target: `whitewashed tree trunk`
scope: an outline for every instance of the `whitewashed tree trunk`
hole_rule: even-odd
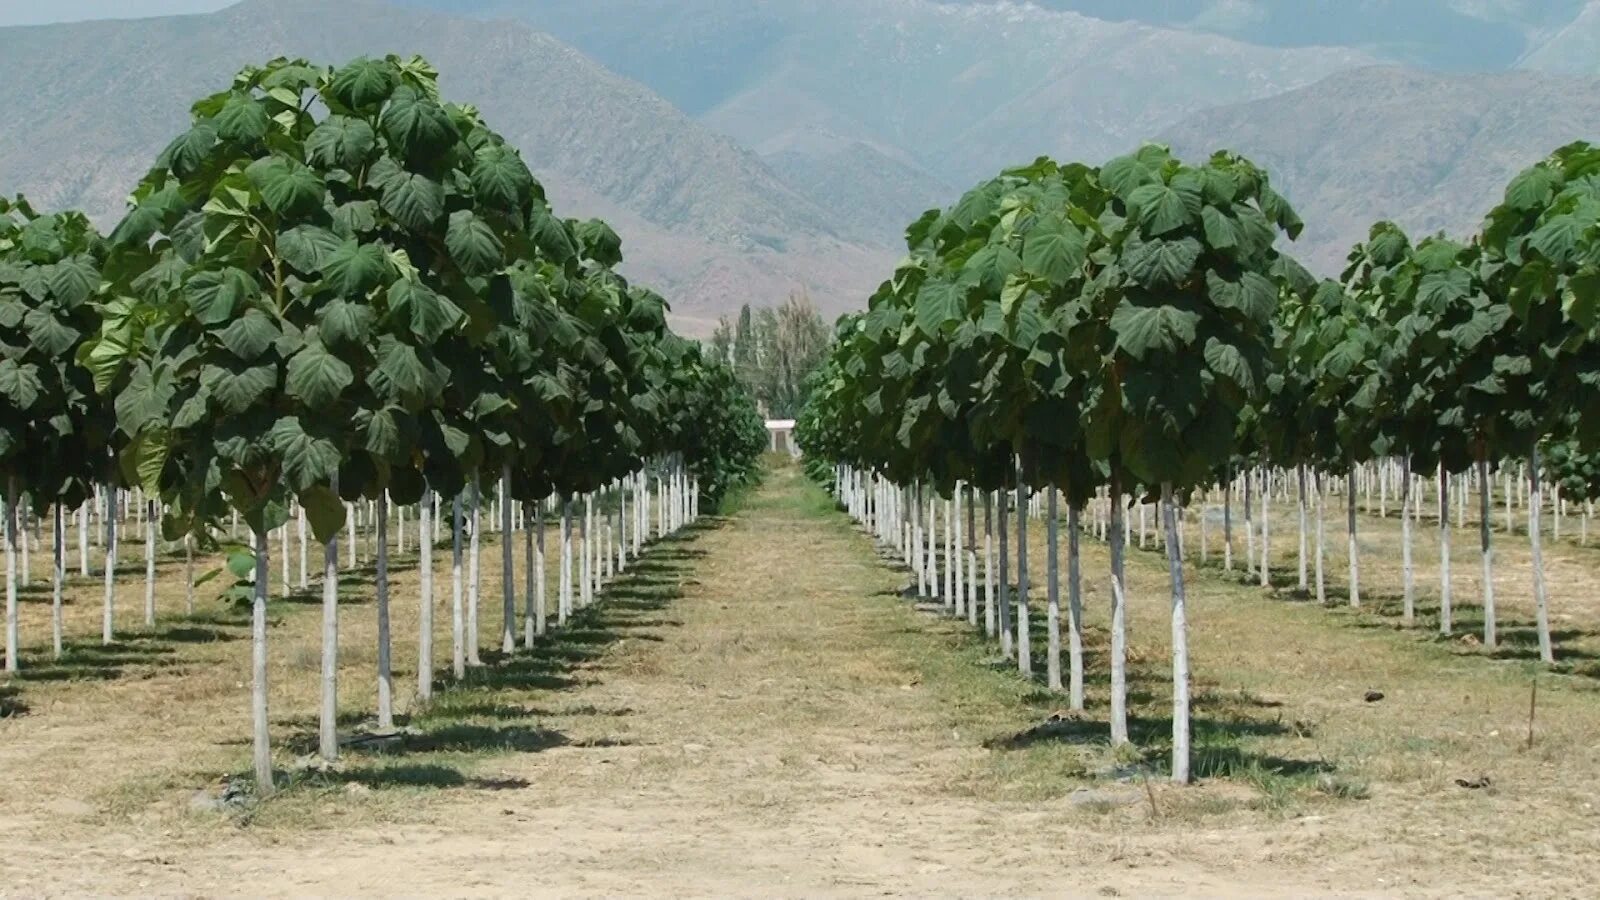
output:
[[[995,637],[998,629],[996,610],[996,587],[994,575],[993,520],[992,514],[994,499],[994,492],[984,490],[984,525],[985,529],[983,570],[984,584],[984,623],[986,636],[991,639]]]
[[[1327,605],[1325,570],[1326,558],[1325,519],[1326,492],[1323,485],[1322,472],[1313,471],[1312,484],[1316,509],[1314,567],[1314,581],[1318,605]]]
[[[432,699],[434,668],[434,613],[435,579],[434,572],[435,530],[433,492],[425,481],[418,511],[419,524],[417,541],[419,577],[419,651],[417,673],[418,702],[427,703]]]
[[[500,537],[502,546],[503,589],[503,602],[502,653],[511,654],[516,650],[516,581],[514,567],[514,552],[512,522],[512,506],[507,500],[511,476],[511,464],[507,462],[502,465],[500,491],[499,518]]]
[[[388,578],[388,563],[389,551],[387,535],[388,499],[387,491],[380,489],[375,500],[376,557],[375,570],[377,629],[377,727],[380,732],[394,731],[393,708],[393,689]]]
[[[542,634],[543,622],[543,597],[538,585],[542,580],[542,573],[537,567],[534,530],[526,520],[523,527],[525,589],[524,594],[524,612],[523,643],[524,649],[531,649],[537,637]],[[528,503],[523,503],[521,512],[525,517]]]
[[[1347,526],[1349,577],[1349,606],[1360,607],[1358,547],[1356,519],[1357,489],[1355,478],[1356,469],[1353,464],[1349,470],[1346,486],[1347,506]]]
[[[338,758],[338,708],[337,691],[339,616],[338,595],[338,541],[336,536],[331,538],[323,545],[322,610],[321,699],[319,722],[319,755],[330,763]],[[331,488],[337,493],[337,482]]]
[[[1439,525],[1440,543],[1440,586],[1441,594],[1439,620],[1439,629],[1441,634],[1450,635],[1453,629],[1453,601],[1451,589],[1450,560],[1450,523],[1449,519],[1450,473],[1441,466],[1439,473],[1440,519]]]
[[[967,598],[966,616],[969,625],[975,628],[979,623],[979,600],[977,588],[978,570],[977,562],[976,517],[975,505],[977,496],[969,486],[966,493],[966,560],[965,571],[967,582],[966,594]]]
[[[457,680],[464,678],[466,666],[463,561],[463,506],[461,493],[457,493],[452,499],[452,671]]]
[[[1058,542],[1059,538],[1057,490],[1055,484],[1047,486],[1047,556],[1046,560],[1047,576],[1047,684],[1050,689],[1058,691],[1063,688],[1061,665],[1061,648],[1059,562]]]
[[[468,666],[481,666],[480,643],[481,538],[483,520],[481,516],[481,496],[478,477],[475,472],[469,486],[469,544],[467,588],[466,658]]]
[[[193,617],[195,611],[195,604],[196,588],[194,572],[194,542],[192,534],[185,534],[183,539],[184,563],[185,611],[187,616]]]
[[[1402,494],[1401,498],[1403,603],[1403,623],[1408,626],[1415,622],[1415,591],[1413,557],[1413,512],[1412,505],[1415,501],[1410,468],[1410,455],[1402,457]]]
[[[1260,501],[1261,528],[1259,566],[1259,585],[1265,589],[1271,586],[1270,575],[1270,504],[1271,489],[1270,470],[1264,467],[1261,471],[1262,487]]]
[[[64,612],[63,607],[63,594],[65,577],[66,553],[65,543],[66,531],[64,518],[66,513],[60,503],[53,505],[53,517],[54,529],[52,579],[52,645],[54,658],[59,660],[63,653]]]
[[[347,567],[353,570],[358,566],[357,552],[358,548],[356,513],[356,506],[354,502],[346,503],[347,557]]]
[[[115,574],[117,555],[117,501],[116,490],[108,485],[106,492],[107,515],[105,519],[105,550],[104,589],[102,627],[102,643],[108,645],[114,642]]]
[[[1247,538],[1246,579],[1256,568],[1255,542],[1256,530],[1254,519],[1253,488],[1254,476],[1253,469],[1246,469],[1243,480],[1243,493],[1242,502],[1244,514],[1244,522]]]
[[[1233,541],[1232,518],[1232,505],[1233,485],[1236,479],[1231,476],[1228,483],[1223,486],[1224,563],[1224,571],[1233,572]]]
[[[77,521],[77,536],[80,576],[84,578],[90,577],[91,573],[89,561],[89,502],[86,501],[78,510]]]
[[[19,620],[20,615],[17,576],[17,531],[18,499],[17,478],[16,474],[8,474],[5,492],[5,513],[6,605],[5,670],[11,674],[20,670],[19,650],[20,641]]]
[[[156,524],[157,512],[152,501],[148,501],[150,506],[145,522],[145,574],[144,615],[146,627],[153,628],[156,623],[156,605],[155,594],[156,572]]]
[[[1171,483],[1162,485],[1163,508],[1172,599],[1171,628],[1173,679],[1173,735],[1171,773],[1173,782],[1182,784],[1190,781],[1190,678],[1188,657],[1185,589],[1181,555],[1178,550],[1176,508]]]
[[[304,507],[299,507],[297,511],[297,525],[299,553],[299,590],[304,591],[309,590],[308,557],[309,542],[308,531]]]
[[[1531,544],[1533,585],[1536,605],[1536,627],[1541,660],[1548,665],[1554,663],[1553,646],[1549,627],[1548,604],[1541,538],[1542,491],[1539,450],[1536,441],[1530,455],[1528,466],[1528,491],[1529,535]]]
[[[1084,708],[1084,673],[1080,560],[1080,507],[1076,504],[1069,504],[1067,565],[1068,595],[1068,671],[1069,709],[1081,712]]]
[[[1480,485],[1479,502],[1480,522],[1479,526],[1482,573],[1483,645],[1492,651],[1497,645],[1497,629],[1493,574],[1493,552],[1491,534],[1491,500],[1490,481],[1486,449],[1480,446],[1477,463]]]
[[[997,515],[999,532],[998,537],[998,586],[997,613],[1002,655],[1006,659],[1014,659],[1014,634],[1012,630],[1009,589],[1009,547],[1008,543],[1009,507],[1010,491],[1003,489],[998,492]]]
[[[956,618],[960,619],[965,617],[968,603],[966,594],[964,577],[965,557],[962,536],[961,520],[963,493],[962,484],[958,481],[953,490],[948,515],[950,558],[946,569],[951,572],[951,582],[953,586],[953,611]]]
[[[536,550],[532,568],[534,584],[529,593],[534,597],[535,631],[539,637],[547,633],[545,529],[543,504],[535,504],[535,536]],[[638,530],[634,539],[638,541]]]
[[[558,602],[558,625],[565,626],[572,612],[572,593],[573,589],[572,566],[572,502],[570,498],[563,497],[561,504],[562,508],[560,562],[561,566]],[[664,505],[658,502],[657,517],[663,515]]]
[[[1297,479],[1298,529],[1298,587],[1303,595],[1309,588],[1308,570],[1308,522],[1306,469],[1303,464],[1296,467]]]
[[[1032,677],[1030,610],[1028,603],[1029,582],[1027,525],[1028,521],[1029,493],[1027,487],[1019,482],[1017,490],[1017,556],[1018,568],[1016,602],[1016,647],[1019,672],[1025,677]]]
[[[265,529],[254,530],[255,567],[252,606],[252,686],[253,764],[258,796],[268,796],[275,790],[270,742],[268,707],[268,672],[267,605],[269,585],[269,540]],[[108,517],[108,523],[115,521],[115,515]]]
[[[1108,527],[1111,583],[1111,660],[1110,737],[1114,746],[1128,743],[1126,654],[1127,650],[1127,615],[1124,574],[1125,537],[1124,524],[1125,519],[1120,476],[1113,460],[1113,472],[1110,482],[1110,522]]]

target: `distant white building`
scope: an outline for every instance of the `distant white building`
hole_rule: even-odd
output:
[[[770,451],[775,452],[787,452],[793,457],[797,457],[801,454],[798,445],[794,442],[793,432],[796,422],[792,419],[767,419],[766,424],[770,440]]]

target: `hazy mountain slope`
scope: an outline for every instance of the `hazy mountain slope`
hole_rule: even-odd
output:
[[[831,309],[855,303],[894,252],[840,238],[831,216],[781,182],[755,155],[709,131],[642,86],[606,70],[560,42],[522,25],[480,22],[360,0],[340,2],[337,16],[315,0],[252,0],[215,14],[122,22],[94,22],[0,30],[0,55],[12,70],[29,72],[26,82],[12,81],[0,96],[0,190],[27,192],[43,205],[81,207],[104,223],[115,220],[126,192],[186,120],[189,101],[224,86],[239,65],[284,54],[338,62],[363,53],[422,52],[441,69],[447,95],[479,105],[493,124],[519,146],[563,211],[576,216],[604,211],[633,220],[623,231],[635,272],[652,272],[685,316],[709,318],[746,300],[775,300],[803,285]]]
[[[1524,68],[1541,71],[1592,75],[1600,72],[1600,0],[1590,0],[1572,22],[1552,35],[1532,51],[1520,64]]]
[[[935,177],[866,143],[836,138],[778,151],[767,156],[767,162],[787,183],[843,219],[856,223],[878,236],[902,234],[907,225],[928,208],[947,205],[962,192]]]
[[[963,184],[1043,153],[1101,159],[1199,109],[1268,95],[1310,83],[1332,72],[1370,63],[1372,58],[1354,49],[1268,49],[1204,33],[1113,22],[1016,3],[942,3],[931,0],[677,0],[406,0],[484,15],[514,15],[573,43],[606,64],[648,84],[710,125],[763,153],[785,152],[800,137],[820,130],[896,151],[940,180]]]
[[[1293,252],[1326,274],[1338,270],[1349,247],[1364,237],[1372,222],[1390,218],[1418,235],[1440,230],[1469,237],[1518,171],[1562,145],[1600,134],[1600,81],[1529,73],[1447,76],[1390,68],[1372,68],[1338,74],[1314,85],[1273,98],[1199,113],[1163,135],[1179,153],[1195,156],[1219,146],[1234,148],[1267,168],[1308,224]]]
[[[1210,32],[1270,47],[1336,46],[1359,49],[1393,60],[1430,68],[1479,71],[1513,66],[1539,34],[1572,21],[1585,0],[1032,0],[1042,7],[1075,12],[1111,21],[1127,21]],[[993,0],[941,0],[961,4],[985,3]]]

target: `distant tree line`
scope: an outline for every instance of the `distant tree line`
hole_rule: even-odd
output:
[[[740,381],[754,394],[764,414],[772,418],[794,418],[807,401],[807,377],[821,365],[829,343],[830,330],[807,294],[790,295],[780,306],[753,310],[748,303],[742,306],[736,319],[722,318],[709,343],[710,355],[731,365]]]

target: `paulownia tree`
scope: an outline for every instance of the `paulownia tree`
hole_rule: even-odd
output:
[[[95,393],[88,373],[73,362],[80,346],[99,326],[93,300],[99,289],[103,243],[86,218],[78,213],[37,214],[23,197],[0,201],[0,465],[6,509],[6,609],[5,670],[15,672],[19,667],[19,627],[14,554],[22,492],[53,506],[52,642],[56,656],[62,652],[62,584],[64,577],[64,510],[85,502],[96,480],[108,481],[111,419],[109,408]]]

